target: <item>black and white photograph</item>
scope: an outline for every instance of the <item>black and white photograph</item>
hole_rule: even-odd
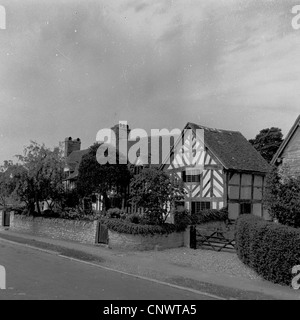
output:
[[[102,319],[119,317],[141,319],[169,316],[187,319],[203,316],[203,308],[214,310],[209,301],[246,300],[300,300],[300,0],[0,0],[0,300],[88,300],[97,302],[96,317]]]

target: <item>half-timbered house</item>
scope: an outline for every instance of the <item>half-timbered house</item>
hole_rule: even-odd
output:
[[[174,145],[167,159],[164,160],[161,168],[168,171],[176,179],[182,179],[186,193],[184,203],[178,204],[183,206],[193,214],[204,209],[220,209],[228,206],[229,218],[235,219],[241,214],[254,214],[263,217],[268,218],[267,212],[264,211],[262,203],[265,177],[270,168],[268,164],[261,155],[257,152],[240,132],[214,129],[205,127],[191,123],[188,123],[182,132],[181,136]]]

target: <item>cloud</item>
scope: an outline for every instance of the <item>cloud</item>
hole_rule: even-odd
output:
[[[274,119],[274,126],[280,126],[284,107],[286,111],[284,123],[286,127],[297,115],[299,79],[299,33],[291,28],[291,8],[293,1],[247,1],[235,0],[219,1],[170,0],[136,1],[80,0],[46,1],[29,0],[22,2],[14,0],[2,0],[8,11],[8,29],[1,34],[0,59],[0,134],[6,142],[0,157],[4,159],[20,151],[21,147],[31,139],[55,145],[66,136],[80,137],[85,147],[93,143],[95,134],[101,128],[114,125],[121,119],[127,120],[131,126],[146,128],[183,127],[186,122],[196,119],[204,125],[232,129],[239,129],[244,133],[252,136],[263,127]]]

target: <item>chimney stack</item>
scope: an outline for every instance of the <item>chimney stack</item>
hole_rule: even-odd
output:
[[[72,137],[69,137],[65,138],[65,150],[64,155],[66,159],[73,151],[79,151],[81,148],[81,140],[79,138],[75,139],[72,139]]]

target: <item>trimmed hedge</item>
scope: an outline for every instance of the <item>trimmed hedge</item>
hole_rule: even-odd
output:
[[[228,210],[226,207],[219,210],[215,209],[213,209],[203,210],[196,214],[191,216],[192,222],[192,223],[197,224],[201,224],[210,222],[221,221],[227,221],[228,219]]]
[[[132,223],[128,221],[119,219],[102,219],[101,218],[100,223],[105,224],[108,228],[109,229],[120,233],[145,235],[166,234],[167,234],[179,231],[175,225],[166,223],[162,225],[144,225]]]
[[[293,277],[292,270],[293,266],[300,265],[300,230],[276,223],[266,221],[256,216],[250,215],[242,215],[237,219],[236,226],[236,248],[239,259],[254,270],[265,279],[279,284],[290,285]]]

